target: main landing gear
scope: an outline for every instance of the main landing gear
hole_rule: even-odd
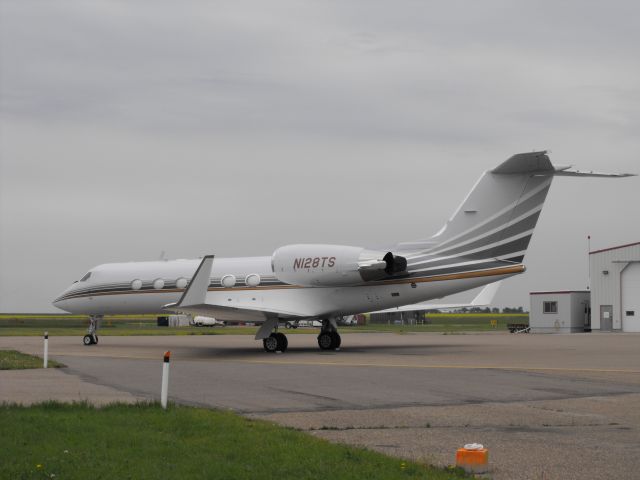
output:
[[[341,338],[337,331],[337,326],[335,318],[331,318],[329,319],[323,319],[322,322],[323,323],[321,331],[317,338],[318,344],[321,350],[336,350],[340,348],[341,342]]]
[[[265,351],[270,353],[285,352],[288,347],[288,340],[285,334],[278,331],[279,321],[278,317],[273,317],[266,320],[262,325],[256,334],[255,339],[263,341],[263,347]],[[341,338],[337,331],[337,325],[335,316],[330,318],[323,319],[320,333],[317,338],[318,344],[321,350],[339,350],[341,343]]]
[[[279,321],[278,317],[269,317],[262,325],[256,334],[255,339],[258,340],[262,339],[264,350],[270,353],[285,352],[288,346],[288,341],[286,336],[278,331]]]
[[[276,331],[270,334],[270,336],[263,339],[263,346],[265,351],[272,353],[279,351],[284,353],[288,346],[288,340],[286,336],[282,333]]]
[[[98,338],[97,331],[99,322],[102,318],[102,315],[95,316],[89,316],[89,326],[86,334],[83,338],[83,343],[85,346],[96,345],[98,344]]]

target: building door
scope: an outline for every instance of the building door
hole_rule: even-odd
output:
[[[640,263],[631,263],[622,271],[621,278],[622,314],[622,330],[626,332],[640,332]]]
[[[587,332],[591,332],[591,307],[589,302],[586,302],[583,304],[584,308],[584,331]]]
[[[612,305],[600,305],[600,331],[612,331],[613,308]]]

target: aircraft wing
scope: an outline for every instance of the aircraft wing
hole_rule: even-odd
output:
[[[469,307],[484,307],[491,304],[499,287],[501,282],[499,281],[484,287],[480,292],[470,303],[452,304],[416,303],[416,304],[406,305],[388,309],[371,312],[367,313],[382,313],[405,312],[412,311],[435,310],[446,310]]]
[[[187,288],[178,302],[165,305],[163,309],[170,311],[188,313],[213,317],[218,320],[234,322],[235,321],[264,322],[270,317],[276,316],[294,318],[306,318],[310,316],[306,313],[281,310],[275,310],[271,308],[262,308],[252,305],[250,307],[236,306],[207,302],[207,295],[214,255],[207,255],[202,260]]]
[[[276,315],[283,318],[300,319],[309,317],[309,315],[281,310],[252,308],[236,307],[207,303],[189,305],[168,304],[164,306],[163,309],[171,311],[201,315],[214,318],[217,320],[229,322],[264,322],[271,316]]]

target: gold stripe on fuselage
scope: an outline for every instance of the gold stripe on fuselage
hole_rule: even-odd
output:
[[[525,271],[525,266],[521,264],[516,265],[485,270],[439,275],[428,277],[411,278],[370,282],[363,285],[356,285],[356,287],[363,286],[400,285],[402,284],[423,283],[461,279],[475,278],[500,275],[517,274]],[[68,297],[68,299],[100,296],[163,293],[179,293],[184,292],[184,289],[175,289],[151,290],[104,291],[101,291]],[[207,291],[258,291],[288,289],[315,288],[323,288],[321,287],[307,287],[295,285],[278,285],[268,286],[247,287],[210,287]]]

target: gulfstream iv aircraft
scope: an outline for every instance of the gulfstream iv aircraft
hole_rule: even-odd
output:
[[[387,249],[369,249],[364,247],[320,244],[285,245],[268,257],[218,258],[208,254],[201,259],[106,264],[95,267],[53,301],[53,305],[69,312],[90,314],[90,329],[84,340],[87,345],[97,343],[96,326],[104,314],[143,314],[177,312],[214,317],[225,322],[257,322],[262,324],[255,338],[262,341],[266,352],[285,351],[288,344],[286,336],[277,330],[280,324],[317,318],[323,322],[318,341],[320,349],[337,349],[341,342],[335,319],[341,316],[388,309],[423,302],[497,282],[525,271],[523,260],[554,176],[624,177],[630,174],[608,174],[576,171],[568,167],[553,166],[545,151],[517,154],[482,175],[460,206],[439,232],[425,240],[398,243]]]

